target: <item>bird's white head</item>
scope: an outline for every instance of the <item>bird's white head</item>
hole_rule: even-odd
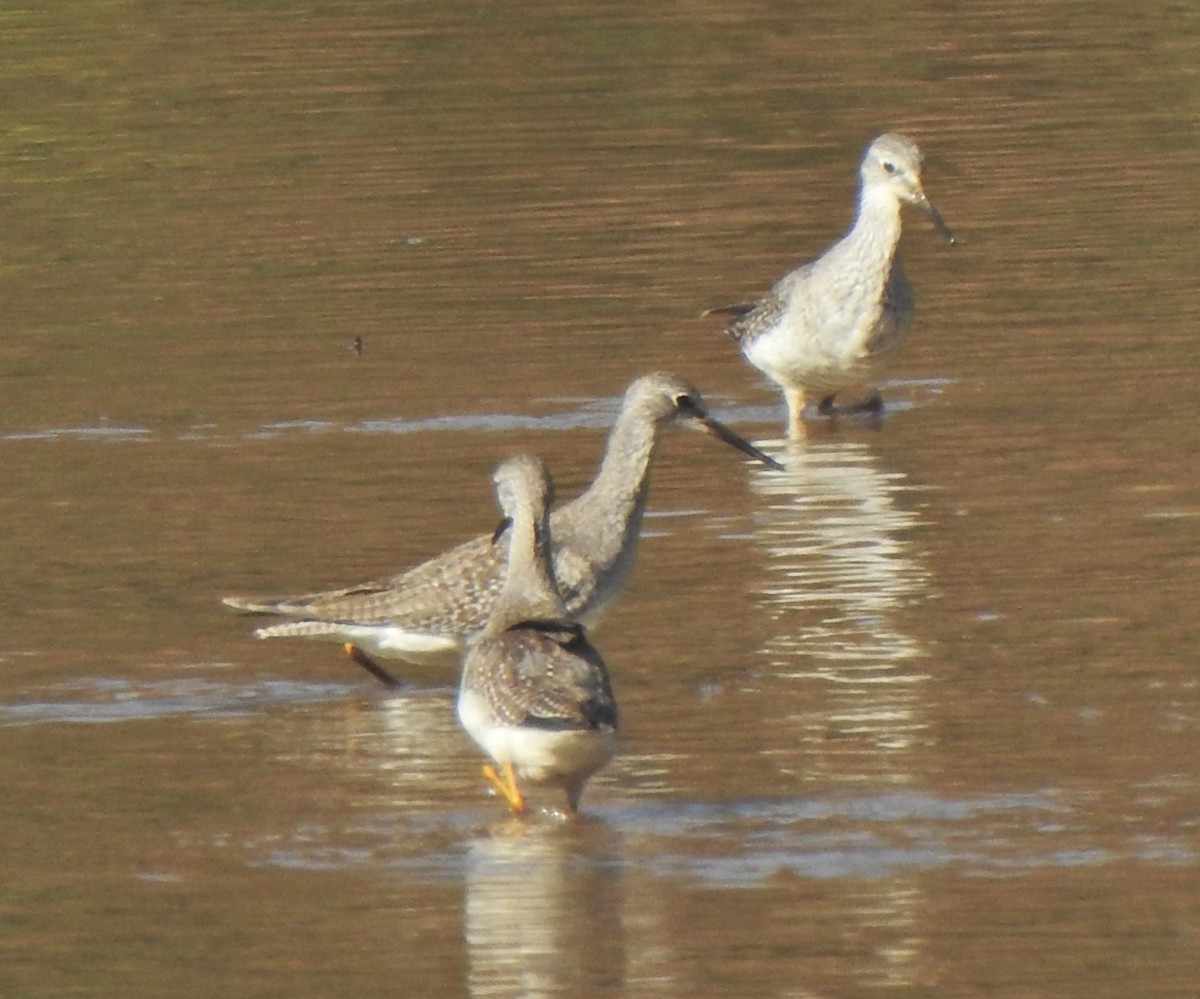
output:
[[[955,243],[955,237],[925,194],[921,180],[922,154],[916,143],[906,136],[896,133],[887,133],[874,140],[866,151],[860,170],[864,189],[886,190],[899,201],[915,205],[930,218],[935,227],[950,243]]]

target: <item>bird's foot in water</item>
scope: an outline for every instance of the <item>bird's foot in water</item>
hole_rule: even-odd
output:
[[[835,401],[835,395],[829,395],[822,399],[817,408],[817,412],[822,416],[831,417],[846,415],[861,415],[882,416],[884,409],[884,405],[881,394],[876,390],[863,400],[846,405],[837,405]]]
[[[483,766],[483,775],[505,799],[513,814],[522,814],[526,809],[526,802],[518,787],[513,766],[510,761],[506,761],[499,772],[491,764]]]

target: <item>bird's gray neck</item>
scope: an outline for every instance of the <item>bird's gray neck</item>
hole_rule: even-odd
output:
[[[861,192],[857,217],[852,227],[836,248],[837,254],[852,257],[860,270],[874,262],[881,271],[888,268],[894,256],[901,232],[901,204],[889,191],[866,186]]]
[[[579,529],[594,533],[591,554],[596,562],[603,563],[615,559],[618,553],[626,548],[626,539],[637,537],[646,505],[649,487],[649,471],[656,443],[656,426],[637,414],[623,412],[609,438],[599,470],[590,488],[576,501],[580,509],[576,523]]]
[[[566,611],[553,576],[551,540],[547,511],[537,518],[526,515],[516,516],[510,530],[507,574],[501,592],[487,626],[487,631],[495,635],[524,620],[557,620],[566,618]]]

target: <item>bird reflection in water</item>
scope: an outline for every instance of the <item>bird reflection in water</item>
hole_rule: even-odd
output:
[[[768,659],[770,676],[802,681],[815,692],[802,719],[801,740],[806,747],[803,772],[851,781],[867,778],[907,781],[903,752],[928,727],[921,710],[921,689],[928,677],[917,667],[923,650],[900,626],[901,613],[927,591],[930,577],[916,556],[909,535],[920,521],[898,498],[914,490],[902,473],[884,471],[867,445],[845,442],[784,451],[785,473],[752,474],[751,487],[763,500],[755,514],[754,537],[766,556],[758,601],[772,621],[762,655]]]
[[[788,707],[780,722],[788,736],[771,748],[781,769],[813,787],[853,787],[858,794],[923,783],[919,752],[931,738],[924,693],[929,676],[919,668],[924,652],[920,642],[904,630],[904,612],[929,592],[930,578],[911,537],[920,524],[907,475],[881,468],[876,454],[866,444],[843,441],[788,448],[776,454],[786,465],[785,473],[751,474],[751,487],[759,498],[752,535],[763,553],[763,577],[755,598],[770,620],[761,654],[769,662],[764,680]],[[877,967],[861,969],[865,980],[894,987],[919,979],[922,949],[920,888],[907,876],[849,885],[842,895],[848,924],[857,922],[879,942]]]
[[[565,828],[561,823],[521,823],[520,828],[478,837],[470,843],[466,866],[464,925],[471,996],[560,995],[595,995],[605,986],[628,980],[629,964],[625,939],[638,928],[626,924],[631,916],[627,887],[623,882],[616,834],[604,822],[586,818]]]

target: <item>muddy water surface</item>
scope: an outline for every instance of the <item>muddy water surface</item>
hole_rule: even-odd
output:
[[[1182,996],[1194,993],[1200,974],[1200,688],[1196,663],[1200,514],[1195,379],[1195,16],[1171,4],[753,5],[170,4],[112,2],[6,15],[2,41],[0,449],[6,568],[0,581],[1,991],[6,995]],[[653,368],[693,378],[719,415],[778,455],[786,472],[759,471],[699,435],[676,433],[662,443],[638,571],[595,637],[612,666],[625,720],[623,755],[588,789],[585,822],[508,825],[478,779],[479,756],[453,720],[453,673],[416,667],[396,694],[352,670],[333,645],[255,641],[220,596],[344,585],[395,570],[495,524],[489,470],[517,449],[541,453],[569,496],[589,480],[625,384]],[[784,445],[779,396],[745,365],[702,308],[757,293],[848,225],[862,147],[890,127],[910,131],[927,151],[926,188],[964,239],[951,249],[913,214],[904,241],[920,311],[912,340],[889,374],[883,423],[815,424],[806,447]]]

